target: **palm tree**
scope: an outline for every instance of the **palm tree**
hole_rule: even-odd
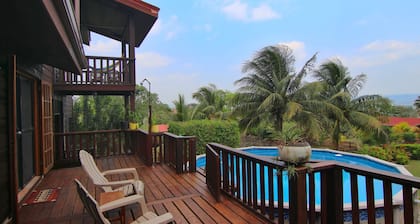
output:
[[[179,94],[178,96],[178,100],[173,102],[175,106],[176,111],[175,118],[176,121],[187,121],[188,119],[189,109],[187,104],[186,106],[185,100],[183,95]]]
[[[290,48],[281,44],[280,46],[268,46],[257,52],[253,59],[245,63],[242,70],[247,75],[234,83],[240,85],[235,100],[236,106],[234,111],[242,117],[239,122],[240,126],[246,131],[248,128],[257,126],[264,121],[272,122],[275,130],[281,132],[283,128],[283,124],[285,120],[295,120],[300,126],[305,128],[307,133],[319,128],[316,112],[317,108],[321,108],[319,102],[312,100],[318,92],[319,85],[309,84],[305,86],[302,80],[307,73],[312,69],[316,58],[316,53],[306,62],[299,72],[296,73],[294,67],[295,59]]]
[[[192,117],[196,118],[216,119],[215,118],[223,119],[225,116],[224,110],[225,106],[225,92],[222,90],[218,90],[214,84],[209,84],[209,86],[205,86],[200,88],[197,92],[193,93],[193,98],[197,100],[198,104],[194,110]]]
[[[330,105],[333,105],[341,111],[341,113],[332,113],[326,114],[329,121],[329,126],[332,130],[332,139],[336,147],[338,147],[340,137],[343,133],[351,131],[352,128],[363,130],[373,130],[381,133],[381,122],[369,113],[371,112],[376,103],[383,103],[383,98],[378,95],[370,95],[358,96],[358,95],[366,80],[366,75],[362,74],[356,76],[352,78],[347,68],[337,59],[333,59],[322,64],[319,69],[315,71],[314,76],[324,87],[322,94],[323,99]]]

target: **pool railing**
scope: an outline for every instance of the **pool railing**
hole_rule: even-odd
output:
[[[283,194],[283,178],[274,178],[275,173],[288,169],[284,162],[264,157],[260,157],[216,143],[211,143],[206,146],[206,180],[208,187],[216,199],[220,200],[222,195],[229,196],[254,212],[263,216],[275,223],[332,223],[344,223],[344,213],[351,213],[351,223],[360,224],[362,209],[367,215],[367,223],[376,223],[376,210],[380,207],[383,211],[383,217],[384,223],[404,223],[409,224],[414,223],[413,194],[420,186],[420,179],[415,177],[401,174],[332,161],[319,161],[309,162],[302,166],[296,168],[296,175],[288,179],[288,203],[284,203]],[[350,181],[351,207],[344,209],[343,200],[343,171],[350,173]],[[365,177],[366,193],[366,206],[362,208],[359,203],[358,188],[358,176]],[[383,194],[383,203],[375,203],[374,192],[374,180],[382,180]],[[393,201],[392,184],[402,185],[402,194],[401,201]],[[320,175],[320,205],[315,204],[315,174]],[[273,198],[276,190],[277,198]],[[268,171],[267,177],[263,174]]]

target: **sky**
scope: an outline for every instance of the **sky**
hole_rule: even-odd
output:
[[[180,94],[184,95],[187,103],[195,102],[191,95],[201,87],[215,84],[217,88],[234,92],[238,87],[233,83],[245,75],[241,70],[244,63],[254,57],[256,52],[267,46],[283,44],[292,48],[296,60],[295,67],[297,71],[313,54],[318,53],[316,66],[331,59],[340,59],[353,77],[362,73],[368,76],[360,95],[379,94],[384,96],[400,94],[420,94],[420,14],[420,0],[397,1],[387,0],[352,1],[336,0],[262,0],[258,1],[244,0],[196,0],[192,1],[156,0],[147,0],[147,2],[160,8],[158,19],[144,41],[136,50],[136,79],[138,83],[146,77],[151,83],[151,91],[159,95],[161,101],[171,106]],[[120,56],[120,42],[94,34],[90,46],[85,46],[85,55]],[[307,80],[312,81],[309,73]]]

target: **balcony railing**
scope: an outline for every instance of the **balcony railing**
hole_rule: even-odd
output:
[[[118,130],[94,131],[59,133],[55,133],[56,155],[55,161],[56,167],[76,165],[79,164],[79,159],[78,154],[80,150],[85,150],[89,152],[95,157],[99,157],[128,154],[134,154],[138,156],[149,166],[156,164],[164,163],[169,165],[175,169],[177,173],[196,172],[196,139],[192,136],[179,136],[169,133],[155,133],[149,134],[142,130]]]
[[[135,85],[134,80],[134,72],[130,72],[135,62],[135,59],[122,58],[118,57],[108,57],[90,56],[86,56],[88,60],[89,67],[82,70],[82,74],[77,74],[60,70],[56,71],[55,76],[55,83],[53,83],[59,87],[62,86],[70,85],[74,86],[81,85],[95,86],[99,85],[103,86],[112,85],[112,86],[119,85]]]
[[[376,209],[383,209],[385,223],[401,223],[412,224],[414,220],[413,215],[413,194],[420,186],[420,179],[413,177],[374,169],[362,168],[336,162],[321,162],[307,163],[306,167],[296,168],[296,176],[288,178],[288,183],[284,182],[282,178],[273,178],[277,173],[286,169],[286,164],[280,161],[258,157],[218,144],[208,144],[206,151],[206,181],[212,193],[218,198],[223,193],[235,199],[240,203],[257,213],[262,215],[274,222],[285,223],[286,218],[291,223],[344,223],[344,213],[350,214],[352,218],[350,222],[354,224],[359,224],[362,211],[367,214],[367,223],[376,223]],[[367,202],[361,206],[358,194],[358,177],[363,177],[365,181]],[[375,203],[374,192],[374,180],[381,181],[383,188],[383,204]],[[349,184],[351,199],[351,205],[344,209],[343,200],[343,184]],[[402,186],[402,196],[401,201],[393,200],[392,188],[395,184]],[[394,209],[403,209],[402,222],[393,222],[399,218],[394,216]],[[287,183],[289,202],[284,204],[283,190]],[[350,183],[343,183],[343,171],[350,174]],[[315,191],[320,193],[320,204],[316,206],[315,199]],[[315,186],[315,175],[320,175],[320,186]]]
[[[56,151],[55,162],[56,167],[75,165],[79,163],[79,158],[78,154],[80,150],[85,150],[91,153],[95,157],[101,157],[114,155],[133,154],[133,150],[127,146],[130,140],[125,130],[115,130],[89,131],[77,132],[55,133],[55,147]]]

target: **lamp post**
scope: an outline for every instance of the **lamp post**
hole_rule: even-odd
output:
[[[144,82],[147,82],[148,84],[148,108],[149,112],[148,117],[148,131],[150,135],[152,131],[152,114],[151,97],[151,83],[146,77],[145,80],[144,78],[140,84],[143,86]]]

